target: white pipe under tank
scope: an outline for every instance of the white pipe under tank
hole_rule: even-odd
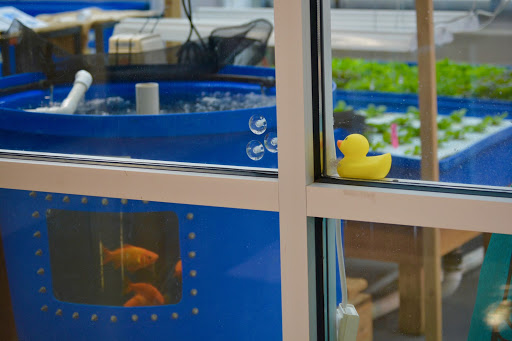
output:
[[[92,76],[90,73],[84,70],[81,70],[76,73],[74,82],[73,86],[71,90],[66,98],[59,107],[42,107],[28,110],[28,111],[48,113],[67,114],[74,114],[80,101],[84,96],[86,92],[89,88],[93,81]]]
[[[159,84],[151,82],[152,83],[137,83],[135,87],[136,89],[136,113],[140,115],[154,115],[159,114],[160,110],[159,103]]]

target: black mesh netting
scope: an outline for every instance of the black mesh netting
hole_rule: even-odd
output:
[[[217,72],[227,65],[256,65],[264,58],[268,40],[273,28],[271,23],[263,19],[259,19],[240,26],[216,28],[206,39],[187,40],[184,44],[159,50],[140,53],[129,53],[78,55],[72,54],[57,46],[17,21],[14,21],[6,35],[15,40],[15,73],[38,72],[44,72],[50,82],[72,82],[77,71],[84,69],[90,72],[96,81],[113,79],[124,80],[164,79],[168,80],[179,79],[199,79]]]

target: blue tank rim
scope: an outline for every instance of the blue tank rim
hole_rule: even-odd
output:
[[[249,131],[248,121],[251,115],[259,114],[267,118],[267,129],[275,129],[276,125],[275,112],[277,107],[271,106],[237,110],[191,113],[175,113],[152,115],[114,115],[110,116],[88,115],[70,115],[38,113],[4,107],[5,103],[29,96],[40,96],[45,92],[41,90],[30,90],[1,97],[0,102],[3,106],[0,110],[0,130],[30,133],[44,135],[86,137],[121,138],[148,137],[173,137],[199,135],[214,135]],[[164,86],[180,86],[185,89],[184,94],[192,89],[194,92],[215,87],[225,90],[230,88],[234,93],[247,92],[251,90],[261,89],[259,85],[236,82],[216,81],[193,82],[189,81],[171,81],[158,83]],[[222,71],[223,74],[247,75],[254,76],[272,77],[276,74],[273,68],[229,66]],[[110,82],[106,83],[95,84],[90,88],[104,87],[125,88],[134,87],[137,82]],[[269,88],[267,93],[275,96],[275,88]],[[69,86],[59,86],[55,89],[69,89]]]

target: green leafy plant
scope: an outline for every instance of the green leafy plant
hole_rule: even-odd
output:
[[[453,111],[449,116],[452,121],[453,122],[458,123],[462,122],[463,117],[466,115],[467,111],[467,109],[463,109]]]
[[[376,106],[373,104],[369,104],[366,109],[364,109],[367,118],[371,118],[376,117],[386,112],[387,108],[386,106],[382,105]]]
[[[371,150],[381,150],[392,144],[391,137],[391,124],[395,123],[398,127],[398,141],[400,145],[410,145],[416,143],[420,136],[419,117],[419,110],[415,107],[409,107],[404,115],[400,115],[383,123],[375,123],[370,120],[366,122],[367,128],[365,134],[370,144]],[[438,142],[439,147],[450,141],[466,139],[466,133],[482,133],[491,125],[500,125],[508,115],[507,111],[501,114],[485,117],[477,124],[468,124],[464,119],[468,109],[453,110],[449,115],[443,115],[438,122],[439,135]],[[385,114],[385,107],[370,104],[366,110],[370,112],[370,116],[374,117]],[[413,145],[404,151],[405,155],[412,155],[417,156],[421,155],[421,146],[417,145]],[[373,141],[376,135],[380,135],[377,141]]]
[[[333,79],[336,83],[339,89],[367,91],[376,91],[398,93],[418,93],[418,69],[416,65],[410,65],[406,63],[392,62],[386,63],[361,59],[345,58],[334,58],[332,62]],[[463,63],[456,63],[448,59],[444,59],[436,62],[437,94],[445,96],[488,98],[512,100],[512,70],[507,68],[488,64],[474,65]]]
[[[370,150],[377,150],[385,148],[386,146],[387,145],[380,141],[376,141],[378,142],[371,142],[370,145]]]
[[[421,146],[417,145],[410,149],[406,150],[404,153],[407,155],[412,155],[417,156],[421,155]]]
[[[336,112],[340,112],[353,110],[354,108],[351,106],[347,105],[347,104],[345,101],[341,100],[339,101],[338,101],[336,106],[333,111]]]
[[[500,115],[491,116],[487,116],[491,118],[490,124],[495,126],[500,125],[503,120],[504,119],[508,116],[508,112],[505,112]]]

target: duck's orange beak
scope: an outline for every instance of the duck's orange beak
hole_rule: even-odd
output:
[[[338,140],[337,143],[338,150],[339,148],[341,151],[341,145],[343,141],[342,140]]]

